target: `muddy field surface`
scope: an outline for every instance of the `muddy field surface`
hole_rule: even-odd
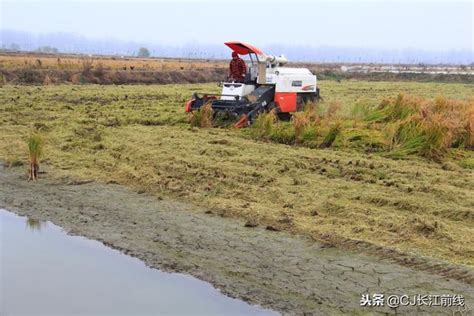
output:
[[[464,296],[467,308],[472,308],[474,301],[474,288],[469,281],[461,281],[441,276],[434,271],[420,271],[396,264],[388,260],[351,252],[315,242],[309,239],[250,225],[241,221],[210,214],[204,210],[191,210],[188,205],[157,198],[114,184],[102,184],[65,178],[53,178],[46,171],[38,182],[25,182],[24,168],[10,168],[0,167],[0,207],[41,220],[48,220],[64,228],[68,233],[94,239],[144,261],[147,265],[166,271],[187,273],[209,282],[228,295],[287,314],[338,314],[342,313],[363,314],[369,313],[450,314],[456,309],[439,307],[402,307],[395,309],[384,307],[360,307],[360,301],[362,293],[408,294],[460,294]],[[472,270],[466,269],[466,275],[472,274]]]

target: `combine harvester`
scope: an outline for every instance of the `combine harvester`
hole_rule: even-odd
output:
[[[227,46],[239,55],[249,55],[251,64],[247,66],[247,71],[244,82],[222,82],[222,94],[194,93],[191,99],[185,103],[185,111],[190,112],[197,110],[206,104],[210,104],[213,111],[213,119],[220,117],[230,120],[238,120],[234,126],[239,128],[250,125],[260,113],[267,112],[274,109],[281,120],[289,120],[292,112],[302,111],[306,102],[314,102],[320,99],[319,89],[317,85],[317,78],[307,68],[294,68],[284,67],[288,60],[284,55],[278,56],[266,55],[263,51],[251,45],[240,42],[225,42]]]

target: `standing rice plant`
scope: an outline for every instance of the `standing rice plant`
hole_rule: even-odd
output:
[[[320,113],[319,115],[320,109],[318,103],[312,102],[307,102],[305,105],[304,110],[305,114],[309,121],[311,125],[317,125],[320,121]]]
[[[318,127],[311,125],[306,127],[305,127],[301,135],[301,141],[304,145],[309,147],[312,148],[317,147],[317,143],[316,142],[317,138],[319,135]]]
[[[29,137],[27,144],[28,143],[29,156],[30,164],[28,180],[37,180],[39,169],[39,163],[40,159],[43,154],[43,138],[38,134],[34,134]]]
[[[331,126],[323,141],[319,146],[321,148],[326,148],[331,147],[337,137],[340,133],[342,129],[342,126],[340,122],[336,122],[333,126]]]
[[[474,136],[473,127],[471,123],[472,122],[467,122],[465,127],[466,131],[466,137],[465,148],[468,149],[474,149]]]
[[[387,115],[386,120],[391,121],[396,120],[400,120],[404,119],[413,114],[418,112],[423,105],[425,101],[423,99],[405,95],[406,94],[399,94],[395,100],[389,105],[391,106],[386,107],[387,111],[386,113]]]
[[[321,115],[317,112],[319,112],[318,103],[313,102],[306,103],[303,111],[294,113],[291,121],[294,132],[293,139],[294,137],[294,142],[298,144],[303,143],[311,147],[315,147],[314,143],[318,134],[318,127],[321,122]]]
[[[266,113],[262,113],[259,115],[257,117],[251,128],[251,133],[254,137],[259,138],[269,138],[272,133],[273,130],[277,120],[277,116],[275,110]]]
[[[350,111],[350,118],[354,119],[358,119],[367,120],[374,110],[374,107],[369,104],[369,103],[358,100],[352,107]]]
[[[435,100],[423,99],[401,94],[395,99],[389,99],[382,101],[378,108],[367,116],[367,120],[384,124],[384,129],[389,147],[392,151],[388,156],[399,158],[411,154],[416,154],[437,161],[441,160],[451,147],[466,148],[472,148],[473,143],[474,109],[474,101],[449,100],[442,96],[438,96]]]
[[[304,112],[297,112],[293,114],[292,118],[292,122],[294,129],[295,139],[296,143],[300,143],[302,134],[305,128],[310,124],[310,120],[308,116],[309,112],[308,112],[302,111]]]
[[[453,110],[453,102],[449,100],[445,97],[440,95],[441,96],[437,96],[434,101],[434,105],[432,106],[433,110],[433,112],[442,113],[444,112],[445,113]]]
[[[405,155],[416,154],[433,160],[438,161],[443,157],[452,140],[452,133],[449,125],[446,119],[440,113],[432,114],[426,117],[421,114],[412,115],[399,123],[393,136],[392,143],[395,150],[392,154],[400,158]]]
[[[328,106],[327,110],[326,115],[327,118],[331,118],[335,117],[342,107],[342,104],[338,101],[331,101]]]
[[[474,149],[474,111],[468,118],[468,119],[465,125],[466,136],[465,147],[467,149]]]
[[[384,139],[386,140],[385,143],[389,151],[393,150],[396,144],[395,140],[395,136],[397,132],[398,128],[398,123],[396,122],[390,122],[384,126],[382,131],[383,133]]]
[[[419,151],[419,155],[438,161],[443,157],[446,152],[447,147],[451,144],[451,134],[449,128],[443,120],[441,115],[431,117],[431,119],[423,122],[423,130],[421,136],[423,138],[423,142]]]
[[[206,103],[206,104],[201,107],[201,108],[197,110],[192,112],[189,117],[189,121],[191,125],[192,126],[196,127],[207,128],[212,127],[212,121],[213,113],[211,103]]]
[[[274,142],[290,145],[294,144],[295,142],[295,135],[293,127],[289,122],[279,122],[275,124],[272,127],[270,134],[267,138]]]
[[[391,121],[402,120],[408,117],[413,114],[417,113],[421,107],[425,104],[425,100],[411,96],[407,96],[401,93],[394,99],[384,99],[377,108],[373,111],[369,112],[366,120],[377,122],[387,122]]]

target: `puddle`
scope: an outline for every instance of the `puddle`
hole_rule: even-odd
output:
[[[67,235],[61,228],[50,223],[18,216],[0,208],[0,315],[191,315],[276,315],[276,313],[226,296],[207,283],[186,275],[175,273],[168,273],[149,268],[142,262],[105,246],[98,242],[81,237]]]

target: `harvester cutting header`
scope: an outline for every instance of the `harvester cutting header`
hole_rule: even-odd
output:
[[[279,56],[267,55],[261,50],[251,45],[240,42],[227,42],[225,43],[233,52],[233,60],[230,66],[230,78],[222,83],[222,94],[200,94],[194,93],[192,98],[186,102],[185,111],[190,112],[197,110],[206,104],[211,104],[214,116],[224,115],[229,118],[239,119],[234,127],[243,127],[249,125],[260,113],[275,110],[280,119],[289,119],[292,112],[302,111],[305,103],[317,101],[320,97],[317,85],[317,78],[307,68],[296,68],[284,67],[288,60],[284,55]],[[250,62],[246,65],[237,55],[249,55]]]

